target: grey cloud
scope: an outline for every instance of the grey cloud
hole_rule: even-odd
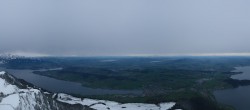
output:
[[[250,12],[250,8],[248,5],[250,1],[246,0],[156,0],[0,0],[0,52],[9,52],[16,51],[33,52],[56,55],[66,55],[70,54],[83,55],[118,55],[141,54],[153,54],[157,55],[179,53],[177,54],[196,53],[246,53],[250,52],[249,44],[250,38]]]

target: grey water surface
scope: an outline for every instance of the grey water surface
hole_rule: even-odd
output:
[[[82,86],[80,83],[71,82],[67,81],[60,80],[44,76],[38,75],[33,73],[34,70],[24,70],[12,69],[0,68],[0,71],[5,71],[11,74],[19,79],[22,79],[36,86],[47,90],[52,92],[67,93],[73,94],[90,95],[96,95],[115,94],[136,94],[138,95],[143,93],[139,90],[119,90],[101,89],[96,89]],[[44,70],[39,70],[42,71],[46,71]],[[58,69],[60,68],[55,68]]]
[[[237,110],[250,110],[250,86],[239,86],[241,87],[231,89],[221,90],[215,91],[214,94],[215,97],[218,102],[221,103],[232,106]],[[234,71],[235,72],[243,72],[240,74],[232,75],[231,77],[232,79],[243,80],[250,80],[250,66],[245,66],[247,67],[236,67]]]

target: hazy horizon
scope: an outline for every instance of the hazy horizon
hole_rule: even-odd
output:
[[[250,1],[244,0],[211,0],[207,1],[195,0],[158,0],[154,1],[148,0],[107,0],[103,1],[87,0],[73,0],[69,1],[65,0],[23,0],[19,1],[11,0],[0,1],[0,53],[13,53],[24,54],[34,56],[44,55],[61,56],[146,56],[193,55],[203,55],[218,56],[222,55],[229,56],[250,56],[250,30],[249,32],[250,24],[250,8],[248,5]]]

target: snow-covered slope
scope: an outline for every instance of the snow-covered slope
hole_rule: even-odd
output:
[[[82,99],[74,97],[71,96],[66,94],[60,93],[53,96],[57,97],[57,100],[63,102],[71,104],[80,104],[88,106],[91,108],[99,110],[167,110],[173,107],[175,104],[174,102],[164,103],[162,103],[158,105],[153,104],[135,103],[129,103],[123,104],[112,101],[101,100],[87,99],[89,98]]]
[[[80,105],[72,105],[65,103],[59,102],[52,98],[52,96],[47,93],[46,95],[42,90],[41,90],[30,87],[26,87],[28,86],[24,84],[17,80],[12,76],[4,72],[0,72],[0,110],[84,110],[88,109],[88,107]]]
[[[174,102],[155,104],[134,103],[130,103],[122,104],[117,102],[111,101],[101,100],[97,100],[85,98],[83,99],[75,97],[72,96],[67,94],[61,93],[50,93],[46,91],[28,86],[29,84],[23,81],[18,80],[12,76],[4,72],[0,72],[0,110],[92,110],[90,109],[99,110],[168,110],[172,108],[175,104]]]

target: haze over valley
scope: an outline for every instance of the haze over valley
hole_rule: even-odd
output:
[[[109,0],[102,1],[90,0],[12,0],[0,0],[0,110],[126,110],[249,110],[250,93],[246,92],[250,90],[250,33],[249,29],[250,25],[249,0],[209,0],[205,1],[197,0]]]

